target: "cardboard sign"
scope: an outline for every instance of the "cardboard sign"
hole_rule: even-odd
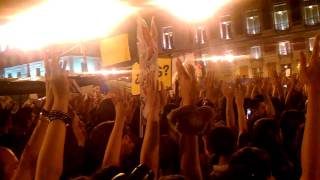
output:
[[[157,60],[158,70],[158,77],[160,83],[161,81],[166,89],[171,88],[172,84],[172,63],[171,59],[167,58],[160,58]],[[132,76],[131,89],[132,95],[139,95],[140,93],[140,85],[139,81],[140,77],[140,65],[137,63],[135,63],[132,67]]]
[[[101,43],[101,47],[100,45],[101,50],[102,66],[108,66],[116,64],[123,62],[128,61],[131,59],[129,48],[128,34],[122,34],[116,36],[110,37],[102,40]]]

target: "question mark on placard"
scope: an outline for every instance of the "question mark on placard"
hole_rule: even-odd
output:
[[[168,75],[168,71],[170,67],[168,66],[170,65],[167,65],[163,66],[164,71],[164,75],[167,76]]]
[[[140,83],[139,80],[139,74],[136,75],[135,84],[139,84]]]

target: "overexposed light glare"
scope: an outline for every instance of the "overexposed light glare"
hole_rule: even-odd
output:
[[[223,6],[232,1],[233,0],[153,0],[150,2],[154,5],[159,6],[164,9],[168,11],[179,18],[185,21],[192,22],[196,22],[203,21],[207,19],[213,15]]]
[[[69,42],[74,42],[96,38],[109,35],[115,28],[129,16],[134,13],[137,9],[126,4],[118,0],[48,0],[39,5],[22,13],[12,16],[7,24],[0,26],[0,45],[3,47],[13,47],[25,50],[41,48],[42,47],[53,44]]]
[[[131,70],[122,70],[113,69],[109,70],[102,70],[90,72],[77,73],[79,76],[79,74],[88,75],[104,75],[102,76],[115,75],[126,74],[131,73]]]
[[[233,62],[237,60],[243,59],[247,59],[251,56],[247,55],[238,55],[226,54],[227,55],[217,56],[216,55],[205,57],[206,58],[197,59],[200,60],[204,61],[221,62]]]

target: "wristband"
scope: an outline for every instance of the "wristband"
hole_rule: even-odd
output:
[[[49,121],[60,120],[61,120],[68,126],[70,123],[71,125],[72,119],[67,113],[66,113],[59,111],[52,111],[50,112],[48,117]]]

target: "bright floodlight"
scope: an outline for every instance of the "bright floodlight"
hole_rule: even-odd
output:
[[[111,32],[127,17],[136,11],[136,9],[125,4],[118,0],[47,0],[47,1],[27,11],[12,17],[8,23],[0,27],[0,45],[5,46],[13,47],[25,50],[40,48],[52,44],[77,41],[91,39],[107,35]]]
[[[185,21],[191,22],[195,22],[202,21],[207,19],[215,13],[224,5],[230,2],[232,0],[152,0],[152,4],[159,6],[173,14],[179,18]]]

